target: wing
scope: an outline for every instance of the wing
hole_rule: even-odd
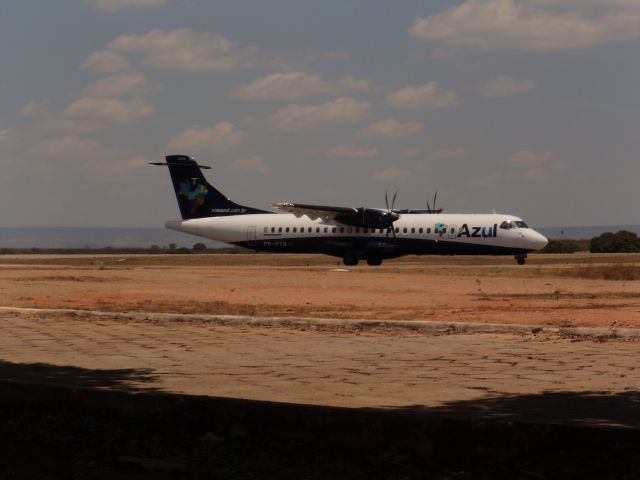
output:
[[[272,207],[294,214],[298,218],[306,215],[308,217],[313,220],[318,219],[322,219],[324,222],[336,219],[336,217],[344,218],[345,217],[356,217],[359,212],[356,208],[330,206],[314,205],[291,203],[277,203],[272,205]]]
[[[395,211],[388,211],[372,208],[355,208],[315,205],[287,203],[278,203],[271,206],[293,214],[298,218],[305,216],[313,220],[320,219],[324,222],[333,221],[358,227],[375,228],[389,228],[394,222],[400,218],[400,214]]]

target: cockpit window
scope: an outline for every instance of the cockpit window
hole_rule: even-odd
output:
[[[514,228],[529,228],[527,224],[523,221],[519,220],[516,220],[512,221],[504,221],[500,224],[500,228],[506,230]]]

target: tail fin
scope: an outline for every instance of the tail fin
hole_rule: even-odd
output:
[[[191,157],[184,155],[171,155],[165,157],[167,163],[151,163],[155,165],[168,166],[180,211],[183,219],[238,215],[260,213],[271,213],[265,211],[243,206],[235,203],[209,184],[202,173],[201,168],[207,169],[211,167],[199,165]]]

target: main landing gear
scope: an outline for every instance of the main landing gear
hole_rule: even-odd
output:
[[[358,265],[360,258],[356,253],[350,252],[352,253],[346,253],[343,257],[343,262],[345,266],[354,266]],[[366,258],[367,265],[372,266],[377,266],[381,265],[383,260],[382,257],[376,256],[370,256]]]
[[[382,264],[382,258],[380,257],[371,257],[367,258],[367,264],[370,266],[378,266]]]
[[[345,266],[354,266],[358,265],[359,261],[359,258],[357,254],[353,253],[346,253],[343,258],[343,262]]]
[[[519,254],[521,255],[516,255],[515,258],[518,265],[524,265],[526,262],[527,255],[525,254]]]

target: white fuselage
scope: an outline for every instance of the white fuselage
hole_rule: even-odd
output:
[[[348,226],[335,221],[311,220],[307,216],[297,217],[292,214],[257,214],[202,218],[166,222],[165,227],[219,241],[267,251],[303,251],[313,250],[326,254],[326,246],[344,245],[347,250],[352,243],[356,250],[361,242],[393,241],[401,247],[402,253],[429,254],[450,253],[448,249],[439,250],[438,244],[462,253],[504,252],[510,254],[520,250],[524,252],[538,250],[547,245],[547,238],[529,227],[518,227],[504,228],[504,225],[514,225],[522,220],[514,216],[498,214],[409,214],[403,214],[394,222],[395,238],[389,230]],[[303,243],[308,245],[308,249],[299,249]]]

